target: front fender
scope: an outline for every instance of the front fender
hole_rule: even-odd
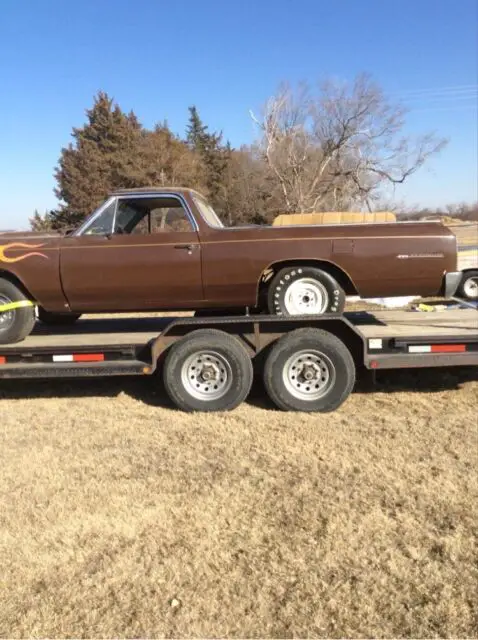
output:
[[[40,241],[18,241],[8,242],[0,245],[0,276],[17,282],[31,299],[46,309],[53,311],[63,311],[68,310],[67,302],[62,290],[59,269],[59,251],[57,246],[50,246]]]

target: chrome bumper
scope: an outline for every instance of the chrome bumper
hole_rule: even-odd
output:
[[[444,282],[444,289],[443,294],[445,298],[449,298],[453,297],[456,293],[459,285],[462,279],[463,275],[461,271],[455,272],[450,272],[445,275]]]

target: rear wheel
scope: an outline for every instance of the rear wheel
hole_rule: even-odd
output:
[[[6,309],[0,312],[0,344],[5,344],[19,342],[29,335],[34,327],[35,321],[34,306],[25,294],[15,285],[9,281],[4,279],[0,279],[0,309]]]
[[[467,299],[474,301],[478,300],[478,270],[473,270],[464,273],[463,277],[458,289],[458,296]]]
[[[341,313],[345,306],[345,294],[342,288],[331,275],[315,267],[303,266],[294,266],[281,269],[273,278],[268,289],[268,309],[271,314],[282,315],[320,315],[326,313]]]
[[[272,348],[266,360],[263,374],[266,391],[274,403],[283,410],[329,412],[339,407],[349,396],[354,386],[356,373],[354,360],[344,343],[335,336],[323,330],[306,328],[296,330],[280,338]]]
[[[57,326],[65,325],[69,325],[73,324],[80,318],[81,314],[69,313],[53,313],[47,311],[40,306],[38,309],[38,317],[41,322],[45,324]]]
[[[251,388],[253,377],[253,369],[251,360],[245,348],[237,339],[222,331],[210,329],[197,330],[181,339],[170,348],[164,362],[163,369],[164,386],[169,397],[178,408],[187,411],[225,411],[232,410],[245,400]]]

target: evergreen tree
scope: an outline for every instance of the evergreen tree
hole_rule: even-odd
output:
[[[76,225],[98,205],[112,189],[136,185],[138,159],[141,136],[141,127],[134,113],[125,114],[121,110],[105,92],[99,92],[95,98],[93,107],[86,111],[87,122],[82,128],[72,128],[74,141],[62,150],[58,166],[55,172],[57,183],[55,193],[62,204],[55,216],[54,226]]]
[[[224,207],[223,187],[226,175],[229,151],[222,144],[222,133],[210,133],[207,126],[202,122],[197,109],[194,105],[189,108],[189,122],[186,131],[186,137],[189,147],[199,156],[202,166],[203,180],[207,194],[213,206],[217,209],[219,213],[224,213],[225,205]]]
[[[47,212],[42,216],[36,208],[33,215],[29,220],[32,231],[39,232],[47,232],[52,230],[52,221],[51,214]]]

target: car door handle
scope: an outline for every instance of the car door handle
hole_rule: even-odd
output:
[[[190,244],[179,244],[174,246],[175,249],[181,249],[189,251],[187,252],[192,252],[196,245]]]

